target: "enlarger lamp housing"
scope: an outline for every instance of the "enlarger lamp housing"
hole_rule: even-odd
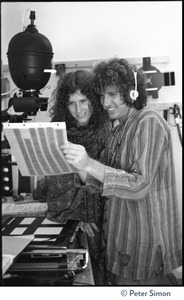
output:
[[[52,59],[53,57],[52,46],[50,42],[44,35],[40,34],[33,23],[33,22],[26,27],[25,31],[17,34],[10,40],[7,53],[10,73],[13,80],[16,86],[23,90],[34,90],[38,91],[44,87],[48,82],[50,77],[50,73],[45,73],[43,69],[52,69]]]

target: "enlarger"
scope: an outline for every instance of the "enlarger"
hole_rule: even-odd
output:
[[[49,40],[43,35],[39,33],[34,24],[35,16],[35,12],[31,10],[30,17],[31,22],[23,32],[17,34],[10,40],[7,53],[10,73],[13,80],[15,84],[20,90],[21,97],[17,97],[15,96],[9,99],[9,107],[13,106],[15,113],[23,112],[22,116],[17,116],[17,114],[15,118],[10,118],[10,122],[14,122],[16,118],[18,121],[26,120],[27,115],[36,115],[37,110],[46,111],[47,109],[47,104],[48,98],[40,97],[40,90],[48,83],[52,69],[52,59],[53,57],[52,46]]]
[[[28,116],[35,116],[38,111],[46,111],[48,106],[48,98],[42,97],[40,90],[44,88],[49,81],[52,70],[52,59],[53,57],[52,46],[47,37],[39,33],[34,23],[35,18],[35,11],[30,11],[30,23],[24,31],[17,34],[10,40],[7,54],[10,74],[14,83],[19,89],[19,93],[15,93],[14,96],[9,99],[8,108],[2,111],[1,115],[3,123],[7,121],[11,123],[27,122],[30,120]],[[10,154],[2,154],[2,161],[3,188],[2,192],[3,196],[13,196],[12,185],[11,158]],[[30,192],[29,182],[29,178],[22,179],[21,174],[19,174],[20,181],[20,185],[24,186],[28,189],[27,192]],[[10,148],[6,139],[1,142],[2,149]],[[21,185],[21,179],[23,182]],[[20,190],[20,192],[26,192]]]
[[[82,232],[79,232],[79,221],[75,221],[70,220],[63,224],[50,222],[46,219],[46,215],[41,216],[30,214],[19,216],[7,216],[2,219],[2,236],[16,237],[18,232],[19,236],[34,235],[34,239],[18,254],[3,275],[3,285],[13,286],[22,285],[72,285],[74,276],[82,271],[87,272],[77,278],[78,284],[85,284],[86,279],[90,286],[93,281],[91,273],[89,269],[87,243],[84,234],[81,239]],[[51,42],[45,36],[39,33],[34,24],[35,16],[35,11],[30,11],[30,23],[24,31],[15,35],[10,41],[7,54],[10,74],[14,83],[19,89],[19,94],[15,93],[9,100],[8,109],[2,111],[2,118],[3,122],[15,123],[30,122],[29,116],[35,116],[39,110],[46,111],[48,104],[48,98],[41,96],[40,90],[44,88],[48,82],[52,71],[52,61],[53,55]],[[2,193],[4,198],[13,197],[12,168],[11,152],[7,154],[5,150],[2,154]],[[7,140],[2,142],[2,150],[10,148]]]

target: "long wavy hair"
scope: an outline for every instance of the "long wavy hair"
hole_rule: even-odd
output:
[[[76,121],[70,113],[68,107],[68,102],[71,94],[72,94],[79,90],[81,94],[85,95],[90,102],[90,104],[93,108],[93,112],[90,119],[89,124],[93,124],[95,128],[99,127],[104,121],[107,117],[106,113],[103,108],[100,102],[100,96],[95,91],[92,87],[91,82],[93,77],[91,73],[85,70],[76,70],[78,71],[66,73],[64,77],[59,79],[57,85],[56,89],[52,92],[52,101],[54,101],[54,105],[50,109],[50,114],[52,121],[59,122],[66,122],[67,129],[77,125],[76,124]]]
[[[120,93],[123,97],[124,102],[130,107],[134,107],[138,110],[143,108],[147,103],[146,80],[146,76],[142,70],[136,68],[136,66],[130,66],[128,62],[124,59],[114,58],[107,61],[103,61],[99,63],[94,67],[93,72],[94,76],[93,81],[93,86],[95,90],[98,95],[102,94],[105,90],[107,86],[111,85],[115,85],[118,89]],[[137,71],[137,90],[139,94],[138,98],[132,103],[129,99],[128,101],[127,93],[129,93],[131,87],[135,89],[135,80],[133,71]]]

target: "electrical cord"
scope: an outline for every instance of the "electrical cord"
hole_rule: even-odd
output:
[[[25,10],[22,16],[22,23],[23,29],[24,31],[26,27],[24,23],[25,23],[25,14],[29,11],[31,11],[31,9],[26,9],[28,10]]]
[[[1,96],[4,96],[9,94],[15,90],[17,89],[17,87],[7,92],[3,93],[1,93]]]

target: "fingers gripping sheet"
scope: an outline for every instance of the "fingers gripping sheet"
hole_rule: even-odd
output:
[[[60,148],[61,144],[65,144],[69,141],[67,139],[66,126],[65,122],[44,122],[40,123],[36,122],[31,123],[3,123],[3,130],[19,168],[22,176],[28,176],[57,175],[67,173],[72,173],[76,171],[76,169],[67,163]]]

